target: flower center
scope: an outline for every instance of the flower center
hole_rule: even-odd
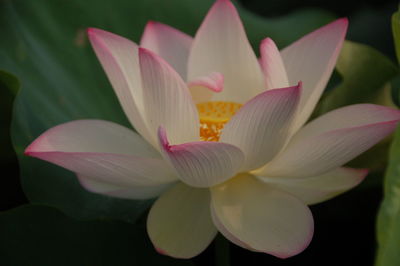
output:
[[[200,121],[200,139],[203,141],[218,141],[221,133],[224,126],[235,113],[241,108],[242,104],[231,102],[216,101],[212,102],[208,102],[202,103],[197,104],[197,108],[199,113]]]

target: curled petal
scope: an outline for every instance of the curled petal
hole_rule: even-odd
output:
[[[224,78],[222,74],[217,72],[213,72],[208,75],[203,77],[200,77],[190,81],[188,84],[190,90],[193,98],[196,103],[206,102],[210,100],[214,93],[219,93],[223,90],[224,82]]]

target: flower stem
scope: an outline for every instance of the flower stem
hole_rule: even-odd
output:
[[[215,265],[218,266],[230,266],[230,251],[229,246],[230,244],[228,240],[224,238],[221,234],[218,234],[215,240]]]

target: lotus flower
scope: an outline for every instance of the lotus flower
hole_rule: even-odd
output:
[[[118,97],[124,112],[138,133],[114,123],[100,120],[82,120],[69,122],[50,129],[37,138],[26,150],[25,154],[59,165],[76,173],[81,184],[89,191],[119,198],[141,199],[158,197],[148,214],[147,227],[149,236],[158,252],[177,258],[190,258],[202,252],[214,238],[218,231],[235,244],[252,251],[268,253],[280,258],[285,258],[298,254],[308,246],[313,234],[313,218],[308,206],[331,198],[357,185],[367,175],[367,170],[341,167],[347,162],[368,149],[393,131],[400,118],[400,111],[371,104],[357,104],[332,111],[306,124],[327,83],[335,64],[347,30],[347,19],[339,19],[307,35],[280,51],[270,38],[263,40],[260,47],[261,59],[257,59],[247,39],[244,28],[235,8],[229,0],[217,0],[210,10],[194,38],[168,26],[154,22],[148,22],[139,46],[127,39],[99,29],[89,28],[88,33],[92,45]]]

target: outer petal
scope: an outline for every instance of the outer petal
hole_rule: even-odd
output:
[[[193,100],[197,103],[205,102],[209,101],[212,97],[214,93],[218,93],[223,90],[224,82],[224,78],[222,74],[217,72],[213,72],[208,75],[203,77],[200,77],[190,81],[188,84]]]
[[[143,199],[154,198],[160,195],[164,191],[171,187],[175,183],[173,182],[157,185],[132,185],[128,186],[114,185],[110,183],[106,182],[96,181],[99,179],[97,178],[90,177],[78,175],[78,178],[81,185],[90,192],[102,194],[108,196],[127,199]]]
[[[225,83],[225,89],[221,93],[213,95],[215,100],[220,100],[238,102],[243,102],[251,98],[260,92],[263,88],[263,77],[256,57],[249,43],[243,26],[236,10],[232,3],[228,0],[217,0],[207,15],[196,35],[190,53],[188,65],[188,78],[190,80],[207,75],[211,72],[219,72],[224,75]]]
[[[40,152],[89,152],[122,154],[139,156],[144,157],[161,158],[160,154],[140,136],[132,130],[118,124],[112,122],[101,120],[76,120],[53,127],[42,134],[32,143],[26,148],[25,153]]]
[[[241,169],[245,171],[255,169],[264,165],[270,160],[279,152],[286,141],[290,130],[292,119],[296,113],[298,103],[300,96],[301,82],[298,86],[286,88],[271,90],[261,93],[245,104],[231,119],[224,128],[221,137],[221,142],[233,144],[241,149],[245,155],[245,163]]]
[[[227,239],[238,246],[248,250],[257,251],[253,249],[245,243],[239,240],[236,236],[226,229],[223,223],[221,223],[217,215],[216,214],[212,204],[211,205],[211,214],[212,220],[214,224],[220,233]]]
[[[281,153],[261,170],[257,171],[257,175],[275,177],[279,176],[286,177],[306,177],[320,175],[332,170],[344,164],[368,149],[374,145],[394,130],[400,118],[400,111],[391,108],[369,104],[358,104],[349,106],[332,111],[316,119],[307,125],[296,134]]]
[[[144,91],[144,98],[146,118],[151,132],[155,138],[154,140],[157,144],[157,131],[159,126],[163,124],[170,136],[171,142],[175,144],[198,140],[199,138],[199,120],[197,110],[190,95],[186,85],[178,74],[171,68],[167,62],[150,51],[140,47],[139,51],[140,65],[142,76],[142,80]]]
[[[178,258],[192,258],[200,253],[211,243],[217,232],[211,220],[210,213],[210,197],[208,189],[197,189],[189,187],[180,183],[165,193],[155,202],[148,215],[147,226],[148,233],[151,240],[157,251],[163,254]]]
[[[193,39],[188,35],[176,29],[164,24],[158,22],[150,21],[146,26],[140,42],[141,47],[146,48],[154,52],[160,56],[164,59],[181,75],[182,79],[186,80],[187,76],[187,63],[190,49]]]
[[[265,82],[265,87],[268,89],[281,88],[288,87],[289,83],[285,67],[283,62],[279,51],[272,39],[266,38],[261,42],[260,49],[261,58],[260,59],[260,64],[263,71]]]
[[[311,177],[294,179],[259,177],[260,180],[296,196],[308,204],[316,204],[332,198],[347,191],[356,186],[363,180],[368,173],[368,170],[364,169],[338,168],[322,175]]]
[[[144,111],[143,96],[138,55],[138,46],[130,40],[122,37],[99,29],[89,28],[88,35],[95,52],[103,67],[116,93],[125,113],[136,130],[147,140],[151,140],[143,115]]]
[[[252,249],[270,254],[280,258],[285,258],[296,255],[305,249],[311,241],[313,233],[313,220],[311,212],[306,205],[296,198],[289,194],[280,190],[262,183],[251,176],[247,175],[240,175],[223,184],[210,189],[212,197],[211,203],[214,213],[218,220],[224,227],[222,234],[226,230],[240,241],[244,243]],[[220,225],[216,224],[219,230]]]
[[[127,187],[134,186],[149,186],[169,183],[176,180],[175,176],[171,169],[155,150],[134,132],[119,125],[109,122],[98,120],[81,120],[67,123],[57,126],[47,131],[40,136],[26,149],[25,154],[34,157],[51,162],[84,176],[92,177],[98,182],[104,182],[113,185]]]
[[[309,34],[282,50],[281,54],[286,70],[289,79],[289,83],[297,83],[300,79],[303,83],[304,89],[300,105],[299,115],[295,124],[294,131],[299,128],[307,121],[319,99],[327,83],[334,68],[346,34],[348,23],[347,19],[343,18],[335,21]]]
[[[159,139],[162,152],[165,158],[169,161],[176,171],[181,180],[191,186],[198,187],[209,187],[221,183],[234,176],[241,167],[244,160],[244,155],[240,149],[232,145],[219,142],[194,142],[170,146],[164,129],[160,127],[159,132]]]

